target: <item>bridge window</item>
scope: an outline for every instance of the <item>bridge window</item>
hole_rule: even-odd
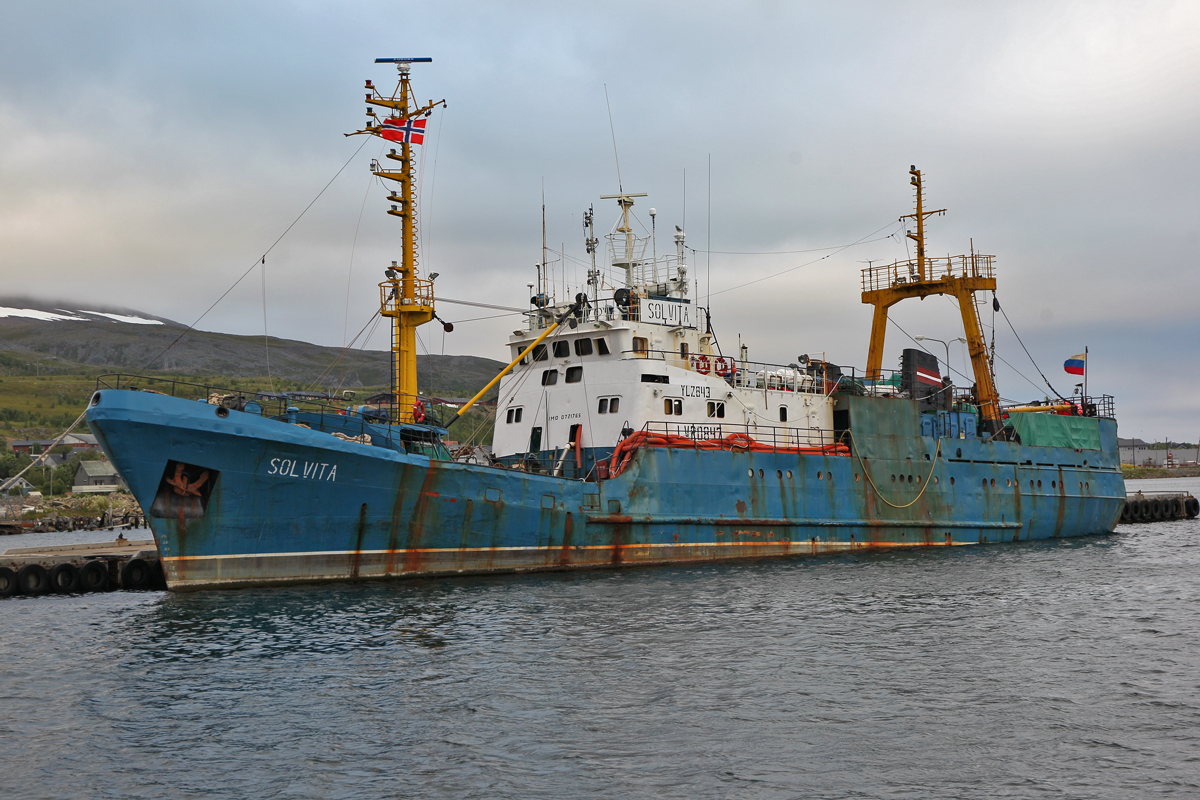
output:
[[[606,341],[603,337],[595,339],[596,351],[598,355],[609,355],[610,351]]]
[[[570,343],[565,340],[560,340],[553,343],[553,354],[555,358],[565,358],[570,356]]]
[[[541,384],[544,386],[556,385],[558,378],[558,369],[549,369],[543,371]]]
[[[566,383],[573,383],[580,382],[582,378],[583,369],[580,365],[567,368],[566,373]]]
[[[574,341],[574,348],[576,355],[581,357],[584,356],[591,355],[593,351],[592,340],[587,338],[580,338]]]
[[[545,344],[539,344],[534,347],[532,355],[534,361],[544,361],[548,359],[547,348]]]
[[[707,406],[707,416],[710,418],[724,418],[725,414],[725,406],[724,402],[718,401],[708,401]]]

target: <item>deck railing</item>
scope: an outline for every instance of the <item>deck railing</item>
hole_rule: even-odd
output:
[[[978,278],[994,278],[994,255],[970,254],[966,255],[925,258],[925,282],[939,281],[948,278],[973,277]],[[895,261],[889,265],[867,268],[862,270],[862,292],[873,291],[921,282],[917,260]]]

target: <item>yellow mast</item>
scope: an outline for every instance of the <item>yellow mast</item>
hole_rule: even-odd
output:
[[[366,81],[367,124],[364,129],[347,135],[370,135],[398,142],[399,150],[391,149],[386,158],[399,162],[399,169],[385,169],[372,160],[372,174],[400,185],[387,196],[393,203],[387,213],[402,220],[402,259],[385,270],[386,280],[380,284],[381,314],[392,319],[393,329],[392,345],[393,363],[392,389],[398,410],[397,422],[413,423],[418,396],[415,328],[435,318],[433,280],[418,278],[416,208],[414,201],[414,164],[411,140],[414,134],[423,135],[423,119],[438,105],[445,107],[444,100],[417,107],[411,93],[409,75],[412,63],[431,62],[432,58],[378,58],[375,63],[394,63],[399,71],[399,84],[390,96],[381,95],[370,80]],[[372,106],[382,106],[392,112],[381,120]]]
[[[974,292],[997,289],[993,266],[994,256],[977,254],[931,259],[925,255],[924,218],[946,210],[924,211],[921,172],[913,165],[910,169],[910,182],[916,190],[916,213],[904,216],[900,220],[915,218],[917,231],[905,234],[917,243],[917,260],[898,261],[888,266],[872,267],[863,270],[862,303],[874,305],[874,312],[867,366],[867,378],[880,379],[888,312],[891,306],[906,298],[946,294],[956,297],[962,317],[974,374],[983,427],[994,434],[1003,427],[1001,411],[985,337],[975,304]]]

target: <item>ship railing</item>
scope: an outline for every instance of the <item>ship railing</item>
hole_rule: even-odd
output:
[[[225,386],[160,377],[121,373],[111,373],[98,376],[95,390],[125,390],[146,392],[199,401],[228,409],[289,422],[301,422],[313,429],[354,439],[368,435],[372,444],[394,448],[402,443],[406,450],[440,456],[442,448],[437,432],[423,427],[415,429],[393,424],[401,418],[400,409],[413,412],[417,398],[405,398],[401,401],[353,404],[354,392],[282,391],[254,389],[243,386]],[[428,414],[428,409],[423,407],[421,413]],[[423,404],[428,400],[420,397]]]
[[[412,283],[414,291],[412,299],[396,295],[393,282],[387,281],[379,283],[382,313],[395,315],[397,307],[433,307],[434,303],[433,281],[427,279],[413,278]]]
[[[774,452],[794,450],[798,448],[816,448],[849,443],[844,431],[840,432],[830,429],[759,425],[711,420],[701,423],[665,420],[655,420],[645,422],[641,430],[650,435],[680,437],[697,443],[723,441],[722,449],[733,450],[746,449],[739,441],[739,437],[748,437],[756,443],[756,451],[766,448]]]
[[[870,380],[856,368],[835,365],[820,361],[810,361],[805,364],[794,363],[787,365],[733,359],[732,357],[691,353],[685,354],[678,351],[635,348],[621,352],[623,356],[661,362],[702,375],[717,375],[736,388],[826,395],[840,393],[875,396],[897,396],[901,394],[901,372],[896,370],[879,370],[879,377]]]
[[[941,281],[950,278],[994,278],[994,255],[966,254],[965,255],[925,258],[925,282]],[[873,291],[911,284],[922,283],[917,260],[898,260],[892,264],[862,269],[862,292]]]

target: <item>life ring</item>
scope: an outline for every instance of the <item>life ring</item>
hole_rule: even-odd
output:
[[[413,417],[415,422],[419,423],[423,423],[426,417],[425,413],[424,404],[419,399],[414,403],[413,410]]]
[[[714,361],[714,373],[718,376],[723,378],[729,375],[732,367],[731,359],[727,359],[723,357],[717,357]]]
[[[707,375],[711,369],[709,357],[703,354],[700,354],[693,357],[693,362],[696,372]]]

